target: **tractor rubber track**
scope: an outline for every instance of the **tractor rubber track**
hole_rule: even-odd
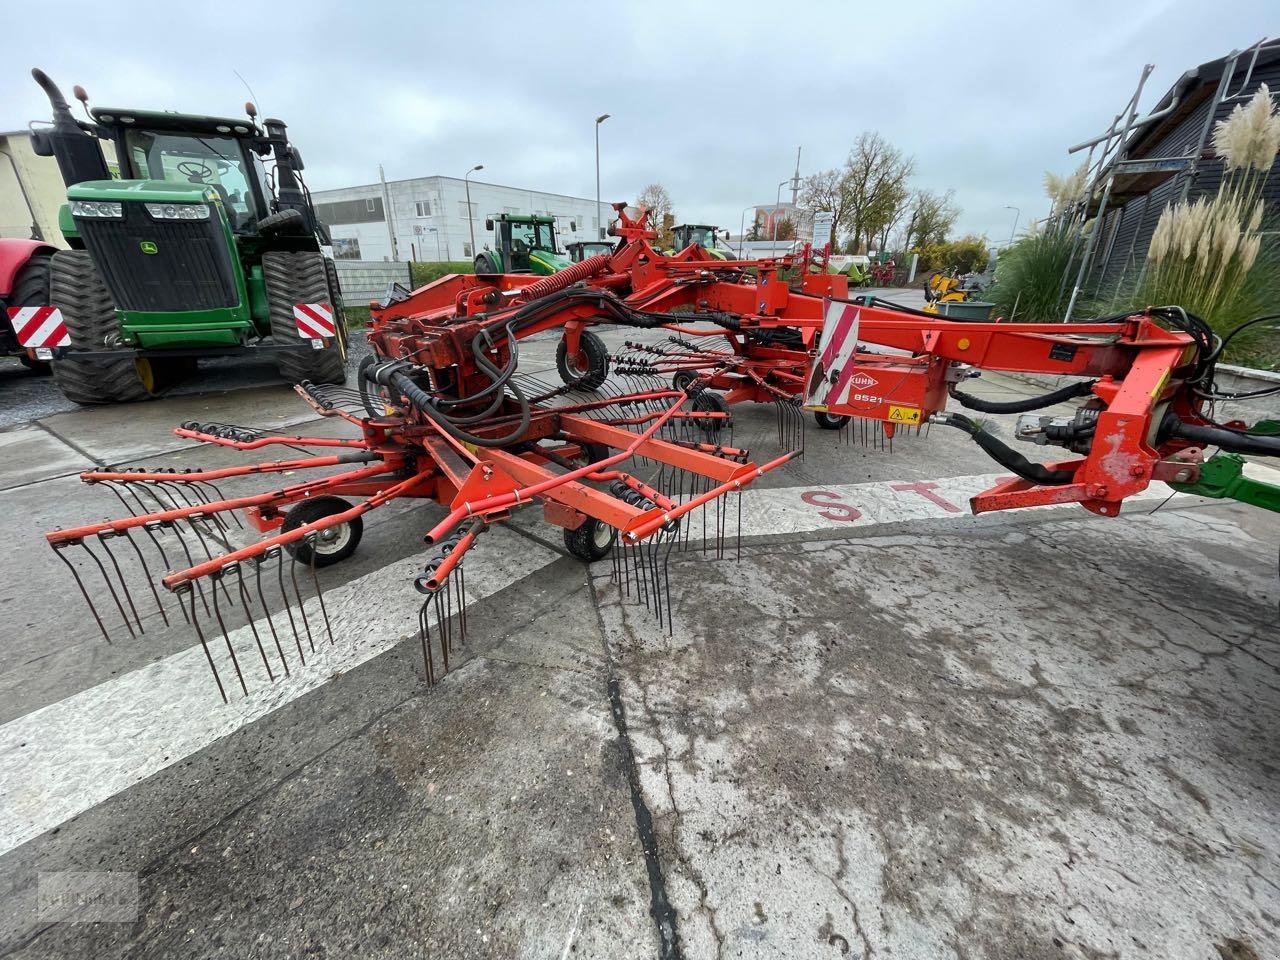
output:
[[[328,267],[322,254],[315,252],[276,252],[264,253],[262,261],[269,303],[272,342],[298,344],[299,338],[293,314],[294,304],[328,302],[334,299],[330,292]],[[328,384],[346,383],[345,345],[336,341],[326,350],[310,350],[280,354],[278,364],[282,377],[293,383],[305,381]],[[339,323],[339,337],[345,340],[345,326],[341,321],[340,304],[333,303],[335,318]]]
[[[73,348],[102,349],[111,337],[119,333],[119,325],[111,296],[86,250],[57,251],[52,257],[50,279],[50,302],[61,310]],[[112,360],[65,359],[54,362],[52,368],[54,381],[67,398],[82,405],[145,400],[151,396],[132,357]]]

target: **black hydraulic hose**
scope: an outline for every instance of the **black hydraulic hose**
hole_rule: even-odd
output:
[[[1280,456],[1280,435],[1264,436],[1223,428],[1190,424],[1178,420],[1171,414],[1166,419],[1164,425],[1167,435],[1192,442],[1202,447],[1214,446],[1226,451],[1271,456]]]
[[[955,389],[951,389],[951,396],[965,407],[985,413],[1006,414],[1029,412],[1079,397],[1090,395],[1095,381],[1081,381],[1044,395],[1011,401],[996,401],[984,399]]]
[[[519,441],[527,432],[531,418],[529,406],[517,384],[511,383],[510,388],[521,409],[521,420],[507,436],[493,438],[478,436],[458,428],[436,408],[434,399],[402,372],[392,371],[389,377],[390,385],[401,392],[417,410],[430,419],[456,439],[479,446],[490,447],[503,447]]]
[[[938,413],[933,419],[938,422],[961,429],[968,433],[983,450],[1004,467],[1024,480],[1041,485],[1061,485],[1073,482],[1076,477],[1073,470],[1052,469],[1028,459],[1002,442],[979,423],[962,414],[954,413]]]

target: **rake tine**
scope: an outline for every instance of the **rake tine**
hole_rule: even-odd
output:
[[[205,506],[209,506],[210,502],[204,492],[196,482],[187,482],[188,489],[190,489],[195,499],[201,504]],[[227,527],[217,512],[210,511],[204,515],[211,519],[220,531],[227,532]]]
[[[460,563],[455,569],[454,573],[457,583],[459,602],[459,615],[460,637],[462,643],[465,648],[467,641],[467,600],[465,592],[465,568]]]
[[[191,584],[187,583],[178,588],[179,600],[181,604],[181,592],[185,590],[190,593],[191,599],[189,620],[193,625],[209,666],[211,670],[220,695],[224,704],[229,702],[227,695],[214,659],[209,648],[206,636],[200,626],[199,620],[195,606],[195,591],[191,588]]]
[[[295,641],[302,666],[306,666],[305,656],[300,641],[300,635],[297,630],[290,601],[283,578],[283,550],[277,546],[265,553],[264,559],[273,555],[277,561],[277,577],[282,600],[282,604],[286,612]]]
[[[219,501],[224,501],[227,499],[218,486],[211,481],[200,481],[205,485],[211,488]],[[244,529],[244,525],[239,516],[239,511],[231,510],[226,512],[236,524],[239,529]]]
[[[130,515],[135,517],[139,515],[130,505],[123,496],[109,481],[102,485],[118,499],[123,507]]]
[[[140,634],[145,634],[145,628],[138,612],[130,589],[117,560],[107,541],[119,535],[113,531],[102,531],[97,534],[98,539],[116,574],[121,590],[132,613]]]
[[[315,546],[318,541],[318,534],[312,533],[307,536],[305,540],[311,548],[310,570],[313,584],[322,614],[327,634],[332,645],[334,640],[321,586],[318,577],[315,561]]]
[[[170,626],[170,622],[164,608],[142,551],[133,539],[129,530],[124,530],[123,535],[134,551],[143,570],[148,585],[156,602],[158,611],[162,617],[166,627]]]
[[[430,599],[424,599],[419,609],[418,619],[419,623],[419,638],[423,656],[425,673],[428,685],[434,685],[435,681],[434,663],[430,647],[430,641],[428,607]]]
[[[188,567],[194,566],[195,562],[187,543],[181,532],[176,526],[176,520],[166,522],[174,528],[175,535],[179,542],[187,561]],[[197,582],[196,590],[199,594],[202,604],[204,607],[206,615],[211,615],[211,611],[202,586]]]
[[[213,599],[213,611],[223,635],[227,649],[236,672],[237,677],[243,693],[247,698],[247,689],[234,647],[218,604],[218,593],[216,587],[211,591]],[[224,572],[220,570],[211,575],[216,581],[222,578]]]
[[[296,557],[291,554],[291,579],[295,596],[297,600],[299,609],[299,615],[304,625],[308,638],[309,648],[314,654],[315,650],[313,635],[305,608],[305,604],[300,591],[296,573],[298,564]]]
[[[114,586],[108,575],[105,567],[102,562],[89,546],[87,541],[81,541],[81,544],[93,560],[99,569],[105,583],[115,603],[125,625],[132,637],[136,638],[137,634],[130,622]]]
[[[264,557],[255,557],[254,561],[255,585],[265,618],[284,670],[286,677],[290,676],[290,669],[277,633],[262,585],[262,566],[265,561]]]
[[[54,553],[69,569],[106,642],[110,645],[111,639],[82,580],[78,571],[75,566],[62,552],[63,548],[69,544],[58,543],[53,545]]]
[[[236,575],[238,591],[242,607],[245,609],[248,621],[248,625],[252,633],[270,682],[274,682],[275,678],[274,673],[271,668],[256,625],[247,590],[244,583],[243,573],[238,562],[228,568]]]

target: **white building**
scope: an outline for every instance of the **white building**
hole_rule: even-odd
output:
[[[601,225],[607,226],[613,212],[607,202],[602,202],[599,221],[594,200],[480,182],[470,180],[471,207],[467,210],[466,187],[462,178],[435,176],[386,182],[385,194],[390,200],[390,224],[384,212],[384,187],[381,183],[313,192],[319,218],[327,224],[333,237],[335,258],[368,260],[469,261],[476,255],[471,246],[471,228],[477,249],[492,245],[493,235],[485,230],[484,219],[497,214],[553,214],[560,244],[598,238]]]

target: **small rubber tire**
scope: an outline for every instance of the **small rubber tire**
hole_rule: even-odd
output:
[[[687,392],[689,388],[697,378],[697,375],[690,371],[682,370],[675,373],[672,378],[672,385],[675,390]]]
[[[617,530],[597,519],[588,516],[578,528],[573,530],[567,529],[563,531],[566,550],[574,557],[588,563],[603,559],[609,555],[613,548],[617,537]]]
[[[820,429],[827,430],[838,430],[843,428],[852,418],[848,415],[833,415],[823,411],[814,411],[814,417],[817,425]]]
[[[730,413],[729,406],[721,394],[705,389],[694,395],[691,407],[694,412]],[[706,420],[698,422],[700,429],[709,437],[717,435],[728,424],[728,420]]]
[[[473,269],[474,273],[478,275],[491,273],[491,269],[487,258],[483,256],[478,256],[474,258]]]
[[[288,551],[298,563],[319,568],[335,565],[353,554],[362,538],[363,524],[361,516],[321,531],[314,550],[311,545],[301,540],[285,545]],[[350,509],[352,505],[344,499],[334,496],[323,496],[301,501],[288,511],[281,529],[281,533],[291,531],[301,526]]]
[[[580,333],[580,356],[585,354],[586,364],[582,364],[576,359],[569,359],[566,339],[562,337],[558,345],[556,355],[557,370],[564,383],[580,389],[591,390],[598,389],[608,378],[610,366],[609,352],[603,340],[597,335],[585,330]]]

